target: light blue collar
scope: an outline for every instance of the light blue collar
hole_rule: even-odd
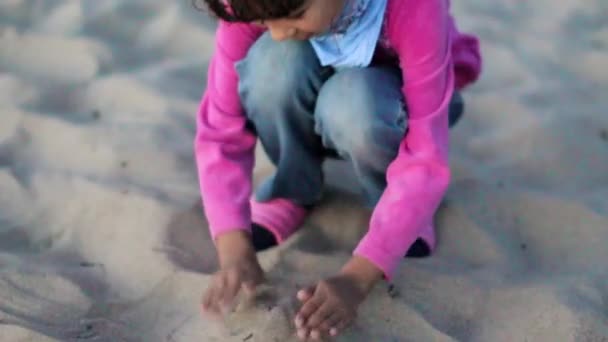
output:
[[[338,68],[357,67],[366,67],[370,65],[382,30],[388,0],[347,0],[343,11],[327,33],[311,38],[310,41],[322,65]]]

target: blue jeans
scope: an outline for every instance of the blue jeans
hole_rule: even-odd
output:
[[[303,206],[314,205],[322,196],[324,184],[322,165],[325,158],[336,157],[349,161],[362,187],[364,199],[369,207],[375,207],[386,187],[386,171],[390,163],[396,158],[400,144],[407,131],[407,113],[401,89],[402,85],[401,70],[395,65],[373,65],[369,67],[338,70],[321,66],[311,45],[305,41],[275,42],[265,33],[252,47],[245,58],[236,65],[239,76],[239,95],[252,130],[256,133],[265,151],[276,167],[276,172],[261,184],[256,193],[256,199],[262,202],[277,198],[287,198]],[[463,107],[461,97],[455,94],[450,110],[451,122],[455,122],[462,112]]]

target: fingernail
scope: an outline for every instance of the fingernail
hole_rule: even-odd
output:
[[[302,297],[306,297],[310,296],[310,290],[308,289],[302,289],[298,291],[298,295]]]
[[[298,330],[298,336],[301,340],[305,340],[307,336],[306,331],[302,329]]]
[[[334,337],[338,334],[338,332],[336,328],[331,328],[330,330],[330,334],[333,338]]]
[[[295,321],[296,326],[298,327],[302,327],[304,322],[301,316],[296,316]]]

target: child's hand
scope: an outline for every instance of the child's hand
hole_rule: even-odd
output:
[[[219,238],[217,244],[220,263],[220,269],[214,276],[203,296],[202,303],[203,312],[212,316],[219,317],[233,309],[236,304],[235,300],[240,291],[244,290],[246,295],[253,295],[256,286],[260,284],[264,281],[264,273],[258,261],[248,235],[244,232],[238,232],[228,234]]]
[[[355,318],[358,308],[374,285],[382,276],[382,272],[366,260],[355,257],[345,266],[339,275],[320,281],[316,286],[299,291],[297,297],[302,302],[302,306],[295,319],[298,337],[302,340],[319,340],[326,336],[335,337],[351,324]]]
[[[336,336],[346,328],[356,317],[357,308],[365,296],[363,292],[357,288],[352,279],[342,275],[319,281],[315,287],[299,291],[297,295],[298,299],[302,302],[302,306],[296,317],[295,321],[298,337],[304,341],[309,339],[318,340],[327,336]]]

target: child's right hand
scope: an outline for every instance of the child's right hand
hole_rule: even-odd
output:
[[[258,261],[248,233],[240,231],[238,232],[230,233],[220,236],[217,241],[217,246],[220,264],[220,269],[214,276],[203,296],[202,303],[202,309],[204,313],[219,317],[233,309],[236,304],[235,300],[238,294],[242,289],[246,295],[252,296],[257,285],[261,284],[265,280],[264,273]]]

